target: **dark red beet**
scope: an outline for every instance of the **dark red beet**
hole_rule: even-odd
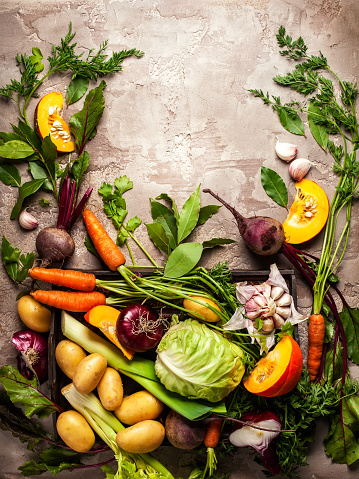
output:
[[[36,239],[36,248],[42,260],[42,266],[45,267],[51,263],[63,263],[65,259],[73,255],[75,248],[75,243],[71,236],[65,230],[54,227],[46,227],[39,232]]]
[[[216,194],[209,189],[204,189],[203,191],[210,194],[225,206],[234,216],[236,220],[240,234],[247,245],[251,250],[257,254],[267,256],[277,253],[282,247],[285,240],[284,232],[282,224],[278,221],[270,217],[258,216],[247,218],[244,217],[236,210]]]

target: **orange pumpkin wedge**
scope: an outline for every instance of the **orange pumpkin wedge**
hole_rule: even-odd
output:
[[[75,150],[74,142],[72,142],[69,128],[67,124],[61,116],[61,111],[63,107],[64,101],[62,93],[58,92],[52,92],[42,97],[37,106],[35,112],[35,126],[42,139],[50,135],[51,141],[56,145],[56,150],[60,153],[69,153]]]
[[[327,195],[321,187],[314,181],[306,179],[302,179],[301,181],[297,182],[295,186],[297,191],[294,201],[290,208],[289,214],[283,224],[283,226],[286,242],[292,244],[300,244],[308,241],[320,233],[327,221],[329,212],[329,203]]]
[[[119,340],[116,331],[116,325],[118,317],[119,317],[120,311],[115,308],[111,306],[105,305],[100,305],[94,307],[87,312],[84,316],[85,320],[91,325],[96,327],[114,344],[121,350],[127,359],[131,360],[134,356],[134,352],[123,345]]]
[[[300,378],[303,366],[303,359],[301,350],[297,342],[291,336],[287,335],[278,342],[275,348],[259,361],[247,379],[243,383],[246,389],[250,392],[257,395],[265,397],[276,397],[290,392],[297,384]]]

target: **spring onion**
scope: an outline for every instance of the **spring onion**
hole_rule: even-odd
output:
[[[194,420],[199,419],[213,412],[220,414],[225,414],[225,406],[223,402],[216,403],[212,403],[202,400],[191,400],[178,394],[168,391],[161,383],[156,375],[154,367],[154,362],[148,359],[136,356],[130,361],[124,356],[118,348],[101,337],[63,310],[61,320],[61,326],[63,335],[83,347],[87,352],[92,353],[96,352],[102,354],[107,360],[109,365],[125,375],[133,379],[143,387],[172,409],[190,420]]]

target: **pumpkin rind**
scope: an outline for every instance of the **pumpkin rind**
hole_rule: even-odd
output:
[[[290,208],[289,214],[283,224],[286,242],[290,244],[300,244],[310,240],[318,234],[322,230],[326,223],[329,212],[329,203],[327,195],[321,187],[314,181],[306,179],[302,179],[301,181],[297,182],[295,186],[297,191],[294,201]]]
[[[35,120],[36,128],[41,137],[44,138],[50,135],[51,141],[55,144],[56,150],[60,153],[69,153],[75,150],[74,142],[72,142],[69,128],[67,124],[61,116],[61,111],[63,107],[64,101],[62,93],[58,92],[51,92],[43,97],[39,102],[36,108],[35,115]]]

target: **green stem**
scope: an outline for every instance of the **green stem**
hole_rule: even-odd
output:
[[[159,268],[159,266],[156,262],[151,256],[148,252],[143,246],[132,233],[127,230],[126,229],[127,233],[145,254],[152,264],[157,268]]]

